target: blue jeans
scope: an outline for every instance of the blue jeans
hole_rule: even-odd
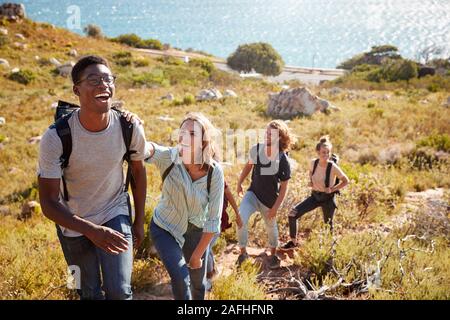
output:
[[[270,248],[278,248],[278,230],[276,218],[270,220],[267,216],[269,208],[260,202],[256,196],[252,191],[247,191],[244,196],[241,202],[239,211],[240,213],[243,225],[237,232],[239,245],[242,248],[246,248],[248,241],[248,222],[252,214],[256,212],[260,212],[264,221],[266,230],[268,236],[269,244]]]
[[[104,299],[113,300],[125,300],[132,299],[131,280],[133,261],[133,255],[131,225],[129,216],[123,215],[119,215],[102,225],[108,227],[122,233],[129,242],[129,249],[117,255],[107,253],[93,243],[85,236],[73,237],[67,237],[63,235],[59,227],[57,225],[57,234],[60,241],[64,256],[69,266],[77,266],[80,271],[80,288],[76,289],[82,300],[100,300]]]
[[[214,269],[215,261],[213,252],[213,248],[215,244],[219,238],[220,237],[220,233],[216,233],[218,234],[215,234],[210,243],[208,250],[207,272],[207,273],[211,273]]]
[[[184,236],[185,241],[182,249],[174,237],[167,231],[156,225],[152,219],[150,226],[151,237],[154,245],[165,267],[170,275],[173,295],[176,300],[204,300],[206,288],[206,270],[208,250],[204,253],[202,267],[198,269],[189,269],[186,261],[189,261],[203,234],[203,230],[197,227],[192,224],[188,224],[188,228]]]

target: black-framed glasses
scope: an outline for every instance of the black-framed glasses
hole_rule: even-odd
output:
[[[84,81],[87,81],[89,85],[94,86],[99,86],[102,81],[106,83],[107,85],[111,85],[115,83],[117,77],[114,75],[106,75],[90,74],[85,78],[80,80],[76,83],[77,85]]]

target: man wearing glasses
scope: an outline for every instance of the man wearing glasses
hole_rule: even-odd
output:
[[[146,173],[143,161],[146,157],[145,137],[142,125],[136,122],[133,126],[130,148],[133,152],[131,156],[131,168],[134,180],[133,194],[135,211],[134,224],[130,220],[127,194],[124,189],[123,158],[126,151],[120,120],[121,115],[110,108],[115,89],[115,76],[113,76],[106,60],[97,56],[87,56],[80,59],[72,69],[73,92],[79,98],[80,109],[73,112],[68,119],[72,140],[72,149],[68,166],[62,169],[63,146],[54,126],[50,127],[44,134],[40,145],[38,177],[41,204],[44,215],[57,224],[57,232],[65,258],[70,268],[74,266],[78,270],[80,282],[77,289],[81,299],[132,299],[131,278],[133,259],[133,236],[135,246],[140,246],[144,237],[144,211],[146,191]],[[62,196],[66,190],[70,196]],[[63,177],[65,188],[61,187]]]

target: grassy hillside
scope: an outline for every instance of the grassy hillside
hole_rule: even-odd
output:
[[[0,43],[0,58],[7,59],[11,68],[18,67],[34,79],[26,85],[11,79],[11,70],[0,66],[0,117],[6,118],[6,124],[0,126],[0,299],[63,299],[76,297],[65,288],[65,265],[53,224],[38,212],[29,219],[18,219],[23,203],[38,199],[36,187],[38,144],[29,144],[29,138],[41,135],[52,122],[54,110],[50,106],[59,99],[76,102],[70,79],[59,76],[49,59],[55,58],[62,62],[77,59],[69,56],[70,49],[77,49],[78,55],[97,54],[106,57],[112,64],[113,72],[118,75],[115,99],[124,101],[126,108],[136,113],[144,120],[147,140],[170,145],[170,133],[176,128],[186,112],[193,110],[204,112],[221,130],[263,128],[271,119],[264,114],[268,93],[282,90],[277,85],[258,80],[243,80],[217,70],[211,70],[200,63],[184,64],[175,59],[154,59],[125,46],[105,40],[86,38],[52,26],[26,20],[20,23],[1,23],[9,32]],[[338,212],[336,218],[336,267],[342,273],[351,261],[354,268],[346,272],[346,282],[364,278],[381,258],[386,260],[381,272],[382,283],[378,289],[359,293],[351,288],[335,290],[336,297],[406,299],[411,298],[450,299],[450,260],[448,219],[412,219],[394,226],[386,233],[370,226],[382,225],[403,214],[405,194],[410,191],[419,191],[439,187],[445,189],[445,200],[448,204],[450,135],[449,128],[450,110],[441,105],[450,93],[441,91],[433,93],[423,89],[401,88],[391,91],[359,91],[343,89],[339,92],[315,86],[313,91],[339,107],[339,112],[296,118],[288,123],[298,138],[290,155],[299,163],[290,184],[289,194],[278,215],[281,239],[287,239],[287,213],[289,208],[307,195],[307,166],[314,153],[314,145],[321,135],[330,134],[335,150],[342,158],[342,166],[353,182],[338,199]],[[300,234],[314,230],[297,252],[294,262],[315,284],[333,284],[338,276],[324,271],[331,244],[326,241],[326,232],[321,227],[318,211],[301,219]],[[217,280],[223,286],[221,291],[213,291],[213,298],[259,298],[265,291],[257,283],[255,270],[249,267],[249,277],[238,276]],[[163,273],[160,263],[147,255],[150,244],[148,240],[140,251],[142,258],[135,262],[134,285],[136,290],[148,290],[161,280],[154,275]],[[234,90],[239,96],[206,103],[196,103],[192,98],[199,90],[211,87]],[[146,213],[149,220],[159,194],[160,178],[154,167],[148,165],[148,197]],[[266,239],[262,223],[258,221],[249,239],[252,245],[266,245]],[[409,250],[402,256],[396,241],[413,233],[426,239],[411,239],[410,246],[424,251]],[[241,165],[225,168],[226,179],[234,191]],[[222,237],[218,251],[236,240],[234,231],[229,230]],[[177,100],[170,102],[159,98],[171,92]],[[13,47],[15,42],[26,43],[26,49]],[[159,120],[162,115],[176,119],[172,121]],[[24,34],[25,40],[15,38],[16,33]],[[434,251],[425,251],[433,240]],[[403,263],[404,275],[399,268],[400,259]]]

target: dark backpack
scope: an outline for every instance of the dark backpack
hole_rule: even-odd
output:
[[[332,163],[333,162],[337,165],[339,161],[339,159],[338,155],[334,154],[332,154],[331,158],[331,162],[329,161],[327,166],[325,178],[325,186],[327,189],[330,185],[330,178],[332,166]],[[317,168],[319,161],[319,159],[316,159],[314,162],[312,174],[313,176]],[[336,180],[334,186],[338,185],[340,182],[339,178],[336,177]],[[339,191],[334,192],[338,194],[339,194]]]
[[[60,158],[61,162],[61,167],[63,172],[62,177],[64,195],[63,196],[65,201],[69,201],[69,196],[66,183],[64,177],[64,169],[68,166],[70,157],[72,150],[72,138],[70,128],[68,122],[74,111],[78,110],[80,107],[74,104],[59,100],[58,103],[55,114],[55,123],[50,126],[50,128],[55,128],[58,136],[62,142],[63,152]],[[118,109],[112,107],[111,111],[120,114],[120,120],[124,142],[126,147],[126,152],[123,157],[123,160],[127,162],[127,172],[123,190],[127,193],[127,200],[130,217],[132,216],[131,204],[128,192],[130,183],[133,188],[135,183],[131,168],[131,155],[137,151],[130,150],[131,141],[133,132],[133,126],[131,122],[128,122]]]
[[[214,166],[210,165],[208,170],[207,179],[207,185],[208,199],[209,197],[211,185],[212,175],[214,168]],[[167,177],[174,166],[175,164],[173,161],[170,166],[165,170],[162,176],[162,185]]]

